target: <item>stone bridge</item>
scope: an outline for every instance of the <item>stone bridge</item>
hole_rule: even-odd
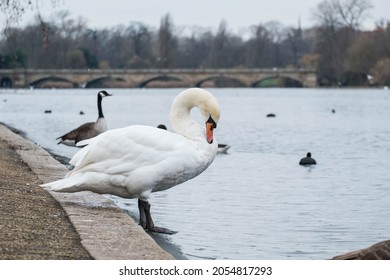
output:
[[[283,79],[288,85],[298,87],[317,87],[317,76],[315,70],[301,69],[237,69],[130,69],[109,69],[105,70],[99,69],[28,69],[0,69],[0,87],[5,88],[24,88],[28,87],[37,88],[59,87],[68,88],[87,88],[110,87],[122,88],[159,87],[257,87],[262,81],[273,78]]]

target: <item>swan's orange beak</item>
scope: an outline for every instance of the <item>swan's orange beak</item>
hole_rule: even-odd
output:
[[[212,123],[206,123],[206,138],[208,143],[211,144],[213,141],[213,130],[214,128]]]
[[[216,126],[217,126],[214,120],[210,116],[206,123],[206,138],[208,143],[211,144],[213,143],[213,131]]]

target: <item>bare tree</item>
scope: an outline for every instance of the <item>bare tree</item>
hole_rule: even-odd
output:
[[[189,37],[179,39],[178,50],[178,58],[175,65],[180,68],[201,68],[208,67],[207,62],[212,47],[214,36],[211,31],[202,31],[198,29],[194,31]]]
[[[362,23],[369,15],[369,11],[373,6],[370,0],[325,0],[320,2],[314,14],[314,18],[319,22],[321,26],[347,27],[353,29],[358,29]]]
[[[314,17],[317,21],[319,25],[316,51],[317,51],[320,57],[317,69],[325,84],[329,84],[336,83],[344,72],[346,67],[344,62],[348,48],[352,44],[358,28],[363,22],[372,6],[371,0],[323,0],[318,6],[314,13]]]
[[[174,63],[174,54],[176,47],[176,40],[173,33],[173,25],[170,14],[168,12],[161,20],[160,27],[158,33],[158,58],[159,67],[164,68],[171,68]]]
[[[246,64],[250,67],[260,68],[261,67],[269,67],[271,64],[271,57],[269,54],[269,49],[271,48],[272,42],[271,36],[265,26],[261,24],[252,27],[252,32],[253,34],[251,39],[247,43],[246,60]]]
[[[227,32],[227,26],[225,21],[222,21],[219,26],[218,31],[213,41],[212,47],[209,56],[209,66],[213,68],[216,68],[223,67],[224,62],[226,58]]]
[[[301,35],[298,31],[295,34],[293,39],[291,31],[287,29],[280,23],[276,21],[272,21],[264,24],[260,24],[252,27],[253,36],[246,44],[246,64],[251,67],[256,67],[260,68],[265,67],[282,67],[288,64],[295,64],[293,57],[294,53],[298,57],[299,39]]]
[[[29,10],[35,12],[40,19],[41,17],[40,12],[39,8],[40,8],[40,0],[33,1],[29,0],[0,0],[0,13],[3,14],[6,21],[7,26],[13,23],[18,23],[25,13],[25,12]],[[60,0],[51,0],[51,5],[56,6],[60,4]]]
[[[149,30],[148,30],[147,26],[142,23],[138,22],[133,22],[128,28],[128,33],[131,39],[134,55],[141,57],[142,57],[150,44],[151,35]]]
[[[113,68],[127,68],[129,62],[133,54],[131,46],[131,40],[128,35],[127,28],[124,26],[119,26],[108,32],[108,36],[109,37],[105,38],[104,50],[106,57],[110,62],[110,66]]]
[[[0,0],[0,11],[5,17],[7,24],[11,22],[18,22],[26,11],[26,10],[31,9],[31,11],[34,7],[32,1],[28,0]]]
[[[48,47],[50,39],[49,38],[49,33],[50,29],[46,22],[43,19],[40,13],[40,0],[33,1],[29,0],[0,0],[0,14],[4,14],[5,23],[5,27],[3,31],[4,36],[7,37],[8,35],[8,30],[11,25],[19,22],[27,10],[29,10],[36,13],[36,17],[40,23],[40,31],[42,34],[42,44],[45,48]],[[56,6],[59,4],[60,0],[51,0],[51,5]]]
[[[261,24],[252,27],[251,38],[244,39],[229,30],[226,22],[222,21],[216,33],[201,27],[192,28],[190,35],[178,36],[169,14],[162,17],[160,27],[155,30],[138,22],[102,29],[90,29],[83,19],[72,19],[67,12],[56,13],[56,17],[50,21],[44,22],[38,15],[33,23],[23,27],[8,26],[6,35],[0,38],[0,68],[13,68],[17,67],[58,69],[65,68],[144,68],[159,67],[164,68],[231,68],[236,67],[259,68],[286,67],[290,65],[312,67],[316,67],[323,81],[327,80],[336,84],[347,72],[374,73],[379,77],[379,72],[388,73],[386,69],[390,55],[390,26],[388,22],[379,22],[376,30],[363,32],[358,30],[368,12],[370,5],[369,0],[324,0],[317,8],[316,13],[318,26],[310,29],[288,28],[277,22]],[[25,8],[33,7],[28,2],[12,0],[0,0],[2,5],[23,4]],[[379,78],[383,81],[388,78]]]
[[[374,7],[371,3],[371,0],[347,0],[343,2],[337,1],[337,8],[343,25],[352,29],[358,29],[363,21],[369,16],[369,10]]]
[[[298,67],[299,62],[301,55],[303,52],[303,44],[302,31],[301,27],[299,22],[299,24],[298,28],[290,28],[287,32],[287,36],[286,41],[289,48],[287,48],[291,51],[292,59],[292,64],[296,67]]]
[[[152,48],[151,46],[152,34],[150,30],[149,30],[147,26],[140,22],[134,22],[127,28],[127,32],[130,40],[131,45],[130,45],[132,52],[132,56],[129,62],[129,67],[134,68],[146,68],[150,66],[151,60],[153,60]]]

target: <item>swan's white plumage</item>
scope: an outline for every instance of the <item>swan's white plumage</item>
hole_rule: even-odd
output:
[[[215,139],[211,144],[206,141],[205,127],[193,121],[190,117],[190,111],[194,106],[199,107],[205,120],[211,116],[216,123],[219,119],[219,106],[214,96],[202,89],[194,88],[183,91],[174,101],[171,110],[171,124],[176,133],[154,127],[137,125],[107,131],[93,138],[80,142],[79,145],[88,145],[75,154],[71,161],[75,168],[67,174],[65,178],[57,181],[45,184],[43,186],[54,191],[67,192],[74,192],[87,190],[103,194],[112,194],[127,198],[138,198],[147,200],[151,192],[160,191],[167,189],[190,179],[200,174],[211,164],[217,153],[217,143]]]

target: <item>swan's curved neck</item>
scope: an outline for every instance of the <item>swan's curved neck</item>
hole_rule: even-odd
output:
[[[204,135],[204,129],[202,125],[195,121],[191,117],[191,110],[196,107],[200,107],[200,104],[204,101],[201,95],[182,95],[175,99],[171,109],[170,118],[171,124],[176,133],[180,134],[188,138],[192,138],[197,137]]]
[[[102,97],[99,93],[98,95],[97,103],[98,109],[98,118],[104,118],[102,107]]]
[[[191,139],[195,139],[202,138],[206,142],[212,143],[212,136],[213,138],[212,130],[216,127],[220,114],[219,106],[214,96],[205,90],[198,88],[190,88],[180,93],[175,99],[171,107],[170,118],[171,124],[174,130],[179,134]],[[204,123],[200,124],[191,118],[191,110],[195,107],[199,108],[201,114],[204,121]],[[209,127],[210,123],[206,129],[206,123],[210,119],[212,122],[213,128]]]

